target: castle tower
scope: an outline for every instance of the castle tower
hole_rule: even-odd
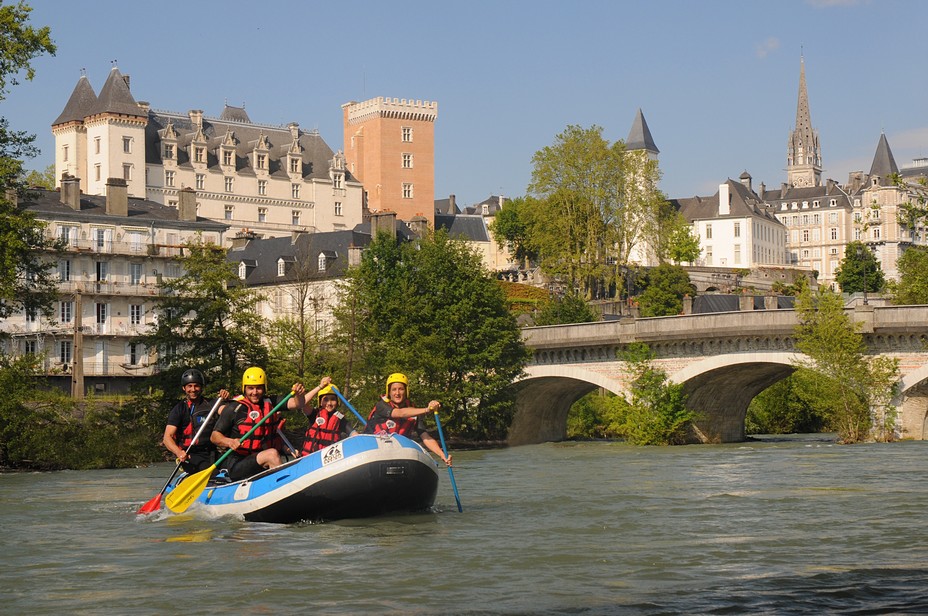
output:
[[[348,171],[364,185],[366,204],[369,211],[394,211],[400,220],[409,221],[416,216],[426,216],[430,226],[434,226],[434,124],[437,117],[437,102],[378,97],[362,102],[350,102],[343,105],[344,151]]]
[[[626,141],[626,151],[643,151],[647,156],[649,160],[657,160],[659,154],[659,150],[655,144],[648,126],[645,120],[641,109],[639,107]]]
[[[97,104],[97,97],[86,76],[81,75],[63,111],[52,124],[52,132],[55,138],[55,187],[60,187],[61,174],[66,173],[81,180],[80,190],[87,193],[87,131],[84,120]]]
[[[787,179],[788,185],[796,187],[821,186],[822,161],[818,133],[813,130],[811,123],[803,57],[801,59],[800,79],[795,129],[791,132],[788,143]]]

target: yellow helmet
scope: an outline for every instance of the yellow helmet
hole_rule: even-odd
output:
[[[321,389],[317,395],[317,406],[320,407],[322,406],[322,398],[327,395],[336,395],[336,402],[339,403],[337,396],[334,390],[332,385],[329,385],[322,389]]]
[[[409,392],[409,386],[408,379],[405,374],[399,373],[393,373],[387,378],[386,385],[386,396],[389,396],[390,390],[390,385],[394,383],[402,383],[406,388],[406,394],[408,398]]]
[[[242,388],[243,392],[247,385],[263,385],[267,390],[267,379],[265,371],[258,367],[250,367],[244,372],[242,382]]]

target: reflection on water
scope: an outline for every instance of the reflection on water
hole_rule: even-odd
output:
[[[552,444],[455,454],[455,475],[465,512],[459,514],[449,484],[442,480],[435,512],[321,524],[278,525],[250,523],[234,518],[211,519],[193,509],[182,515],[135,516],[135,511],[170,475],[171,465],[131,470],[0,475],[0,547],[4,556],[0,574],[4,613],[191,614],[227,611],[282,613],[526,614],[811,613],[915,613],[928,611],[928,550],[921,541],[928,502],[923,486],[928,466],[928,442],[840,446],[818,436],[768,438],[733,445],[641,448],[610,442]]]

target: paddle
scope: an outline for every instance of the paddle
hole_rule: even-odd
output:
[[[278,425],[277,431],[283,443],[289,450],[291,454],[293,454],[294,458],[298,458],[301,457],[299,451],[295,449],[293,445],[286,436],[282,429],[283,426],[286,420],[284,418]]]
[[[160,509],[161,499],[166,489],[181,467],[182,463],[179,461],[169,478],[159,493],[139,508],[136,514],[148,514]],[[184,454],[189,454],[190,450],[199,442],[199,439],[207,425],[223,399],[218,397],[211,410],[193,438],[190,445]]]
[[[452,467],[447,465],[451,484],[454,494],[459,512],[463,512],[463,508],[460,499],[456,485]],[[448,454],[438,412],[436,409],[434,416],[436,423],[442,449],[447,460]]]
[[[185,511],[199,496],[205,488],[214,470],[218,465],[235,450],[231,447],[210,467],[186,478],[178,484],[172,492],[166,497],[165,502],[167,506],[172,512],[179,513]],[[240,443],[247,438],[293,396],[295,392],[291,391],[288,395],[283,398],[268,414],[256,423],[248,432],[238,439]]]
[[[355,416],[359,419],[363,426],[367,426],[367,422],[341,393],[338,388],[333,385],[331,387],[332,389],[343,403],[347,406],[347,408],[353,412]]]

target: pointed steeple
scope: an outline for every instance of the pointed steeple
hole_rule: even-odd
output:
[[[91,114],[97,102],[97,97],[89,81],[86,76],[82,75],[79,79],[63,111],[51,125],[54,126],[71,122],[83,122],[84,118]]]
[[[127,116],[147,117],[133,97],[130,91],[127,77],[123,76],[117,68],[113,67],[98,97],[96,106],[93,110],[93,115],[109,113]]]
[[[639,108],[626,141],[626,151],[643,150],[651,157],[655,158],[659,154],[659,150],[654,142],[646,121],[640,108]]]
[[[812,128],[805,73],[804,60],[801,56],[800,71],[800,77],[795,129],[791,133],[788,143],[788,159],[787,163],[788,183],[792,186],[821,186],[821,174],[822,168],[821,151],[817,132]]]
[[[897,166],[884,132],[881,135],[875,155],[871,166],[870,173],[871,178],[878,176],[884,178],[892,174],[898,174],[899,170]]]

